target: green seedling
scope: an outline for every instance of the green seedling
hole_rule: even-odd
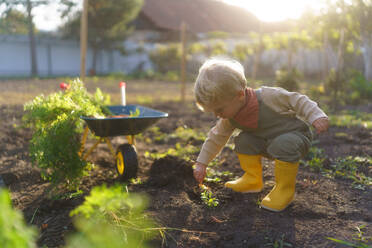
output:
[[[372,242],[372,236],[365,236],[364,230],[366,227],[366,225],[360,225],[362,226],[357,226],[355,227],[357,231],[357,233],[353,235],[353,239],[357,241],[366,243],[371,242]]]
[[[275,248],[294,247],[289,243],[284,241],[285,236],[283,233],[281,237],[279,240],[275,240],[273,241],[266,237],[265,239],[269,240],[269,243],[265,244],[265,246],[269,246]]]
[[[206,204],[209,207],[217,207],[219,204],[219,202],[217,198],[213,196],[213,193],[207,188],[201,192],[201,199],[205,205]]]
[[[324,151],[314,146],[312,146],[309,151],[308,156],[307,154],[308,160],[304,161],[301,162],[305,164],[305,166],[310,166],[310,170],[318,172],[323,170],[323,163],[325,159]]]
[[[362,172],[360,171],[360,167],[372,164],[371,163],[371,158],[355,157],[349,156],[345,158],[338,158],[333,161],[331,165],[330,165],[332,169],[328,170],[324,170],[324,173],[330,177],[339,177],[353,180],[352,185],[353,187],[364,190],[366,186],[372,185],[372,178],[367,176]]]
[[[222,178],[226,178],[227,179],[232,178],[233,174],[231,172],[227,171],[223,171],[221,172],[217,170],[213,167],[212,166],[208,166],[207,168],[207,172],[205,180],[207,182],[213,182],[217,183],[222,181]]]

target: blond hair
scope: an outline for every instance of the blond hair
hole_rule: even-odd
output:
[[[243,66],[237,61],[229,59],[213,58],[203,63],[199,70],[199,73],[194,86],[194,94],[197,106],[203,111],[207,111],[208,106],[230,100],[241,90],[245,88],[247,83],[245,78]]]

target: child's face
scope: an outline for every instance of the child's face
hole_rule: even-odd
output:
[[[240,91],[239,92],[233,99],[222,102],[214,105],[209,108],[215,115],[215,116],[226,119],[233,118],[245,104],[245,97],[244,90]]]

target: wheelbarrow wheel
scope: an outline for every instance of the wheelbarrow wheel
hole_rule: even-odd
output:
[[[136,150],[134,146],[129,144],[122,144],[124,145],[120,145],[117,149],[116,156],[116,168],[120,178],[122,181],[126,181],[132,178],[135,178],[137,174],[138,166],[138,162]]]

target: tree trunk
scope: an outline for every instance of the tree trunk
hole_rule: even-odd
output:
[[[288,72],[292,70],[293,66],[293,51],[291,41],[288,45],[287,51],[288,53]]]
[[[323,39],[323,57],[324,55],[323,64],[323,78],[325,81],[328,76],[329,72],[329,64],[328,49],[329,43],[328,39],[328,35],[325,31]]]
[[[27,4],[28,24],[28,31],[30,43],[30,47],[31,65],[31,75],[33,76],[37,76],[38,72],[37,67],[37,62],[36,53],[35,40],[33,26],[33,19],[31,11],[32,11],[32,5],[30,0],[27,0]]]
[[[97,46],[93,46],[93,51],[92,66],[89,72],[90,75],[96,75],[96,68],[97,62],[98,48]]]
[[[255,80],[257,75],[258,69],[260,63],[261,51],[256,51],[254,59],[254,63],[252,73],[252,80]]]
[[[362,34],[363,51],[364,67],[364,74],[365,78],[369,81],[372,81],[372,35],[370,34]]]
[[[337,59],[337,63],[335,71],[336,75],[336,80],[333,91],[334,93],[333,100],[334,108],[335,110],[338,106],[337,95],[338,97],[338,92],[342,89],[343,85],[343,77],[344,57],[344,36],[345,33],[343,28],[340,32],[340,37],[339,41]]]
[[[337,61],[336,70],[337,73],[341,72],[343,70],[344,62],[344,35],[345,33],[343,28],[340,32],[340,37],[338,49]]]

